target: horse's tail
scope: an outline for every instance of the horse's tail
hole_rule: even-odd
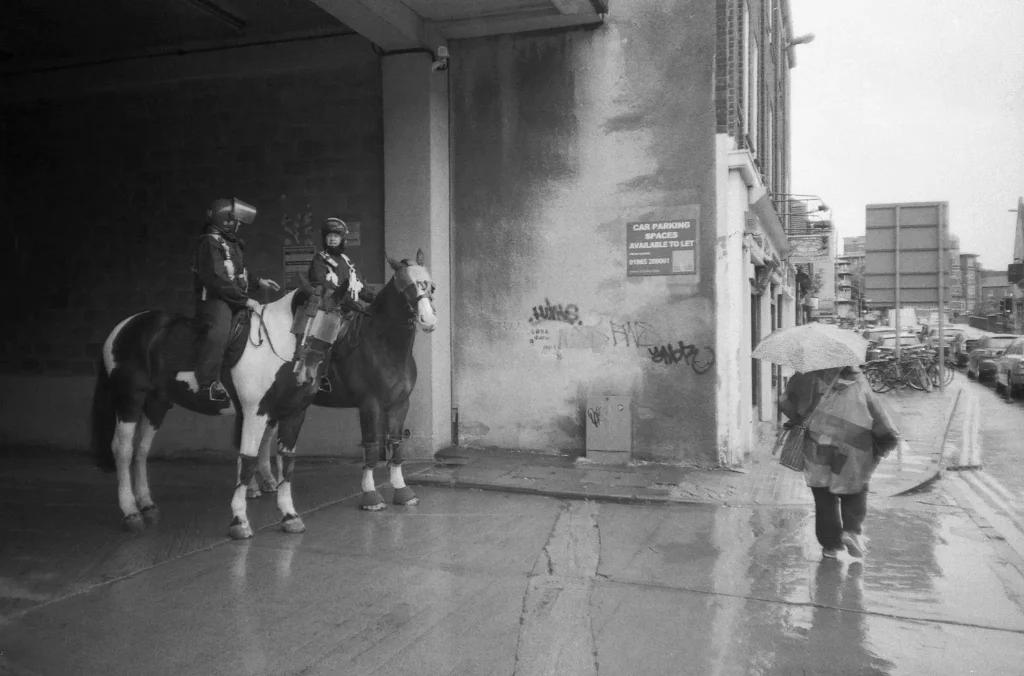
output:
[[[116,422],[116,417],[113,399],[113,390],[110,377],[106,369],[103,359],[99,358],[97,362],[97,376],[93,395],[91,419],[91,443],[97,467],[106,471],[114,471],[115,463],[112,445]]]

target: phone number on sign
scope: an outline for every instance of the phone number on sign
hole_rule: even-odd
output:
[[[631,264],[641,266],[645,265],[668,264],[671,260],[668,258],[646,258],[644,259],[638,259],[631,261]]]

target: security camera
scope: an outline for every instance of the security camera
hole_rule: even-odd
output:
[[[436,57],[432,65],[432,71],[441,71],[446,70],[448,66],[449,54],[448,48],[445,46],[439,46],[436,53]]]

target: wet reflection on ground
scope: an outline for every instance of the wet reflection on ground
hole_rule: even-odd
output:
[[[822,561],[809,508],[584,503],[510,494],[422,487],[420,506],[368,515],[349,500],[306,514],[307,532],[289,536],[269,527],[247,542],[231,542],[215,534],[224,527],[220,501],[199,499],[190,510],[187,497],[199,494],[195,486],[180,485],[169,521],[139,537],[121,536],[103,519],[81,513],[78,522],[93,539],[67,532],[66,563],[54,565],[60,542],[32,535],[29,511],[0,564],[0,608],[9,609],[0,636],[0,668],[41,673],[135,673],[142,662],[148,674],[329,673],[519,673],[557,653],[589,674],[934,674],[975,668],[977,673],[1016,673],[1024,653],[1024,611],[1018,604],[1024,584],[986,542],[979,528],[960,509],[893,500],[872,503],[867,524],[869,557]],[[60,532],[63,509],[47,508],[46,527]],[[97,587],[111,571],[136,573]],[[311,494],[332,490],[310,477]],[[267,526],[273,526],[273,504],[268,505]]]

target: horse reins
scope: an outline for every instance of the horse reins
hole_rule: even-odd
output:
[[[249,312],[258,316],[260,323],[260,328],[257,332],[257,337],[260,342],[254,342],[250,332],[249,343],[258,348],[263,342],[263,333],[266,333],[266,341],[270,347],[273,354],[286,363],[291,362],[291,359],[286,359],[279,354],[273,344],[270,335],[269,330],[263,317],[263,312],[250,309]]]
[[[257,332],[257,337],[259,342],[254,342],[250,332],[249,343],[258,348],[263,342],[263,333],[266,337],[266,341],[270,347],[273,354],[286,363],[292,361],[283,357],[278,352],[273,344],[269,330],[263,317],[263,312],[249,309],[250,314],[259,316],[260,328]],[[403,297],[412,315],[407,321],[410,326],[414,326],[416,322],[415,316],[416,312],[416,307],[420,300],[426,299],[432,303],[432,294],[426,290],[426,286],[421,288],[425,289],[410,302],[405,292],[408,287],[418,283],[412,279],[406,285],[399,290]]]

